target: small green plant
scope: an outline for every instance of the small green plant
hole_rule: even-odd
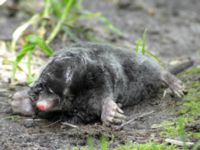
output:
[[[200,146],[200,140],[193,146],[192,150],[199,150]]]
[[[75,34],[71,30],[71,28],[74,27],[79,19],[83,19],[96,18],[103,22],[111,31],[119,35],[122,35],[122,32],[117,28],[104,16],[99,12],[95,13],[85,10],[82,5],[83,0],[45,0],[44,7],[43,11],[41,13],[35,14],[26,22],[17,28],[13,34],[13,39],[11,45],[11,51],[15,53],[16,57],[13,63],[13,68],[11,82],[13,83],[15,79],[15,75],[19,64],[26,55],[28,58],[27,64],[28,72],[28,77],[27,81],[30,83],[32,81],[31,66],[32,55],[37,45],[47,56],[51,56],[53,50],[48,46],[62,30],[67,35],[73,39],[77,40],[78,39]],[[16,45],[21,37],[24,41],[24,45],[23,43],[21,50],[16,54]],[[24,31],[30,30],[31,27],[32,31],[28,31],[32,34],[24,35]]]
[[[32,59],[32,55],[34,50],[37,46],[40,47],[40,48],[43,52],[44,53],[48,56],[51,56],[53,52],[53,50],[49,47],[47,45],[43,39],[38,36],[34,35],[29,35],[28,37],[27,35],[26,41],[22,48],[19,52],[20,53],[17,53],[15,61],[13,63],[13,69],[12,80],[14,80],[17,68],[17,67],[20,62],[25,56],[26,55],[28,55],[27,67],[28,73],[28,83],[32,82],[31,64]]]
[[[155,126],[156,128],[160,128],[164,130],[160,132],[163,137],[179,138],[184,143],[183,148],[184,149],[188,149],[187,145],[186,147],[186,142],[191,140],[194,139],[198,139],[200,138],[200,134],[198,130],[190,131],[186,130],[187,126],[187,125],[195,123],[195,122],[200,116],[200,92],[197,87],[200,87],[200,83],[198,79],[197,81],[187,81],[186,85],[187,89],[187,93],[184,97],[183,100],[178,103],[177,117],[172,120],[164,121],[160,124]],[[187,70],[180,74],[179,73],[179,77],[185,77],[189,76],[193,74],[199,74],[200,72],[199,68],[198,66]],[[199,145],[199,140],[192,148],[193,150],[197,150],[200,146]]]
[[[186,141],[187,137],[185,129],[185,122],[184,118],[180,118],[182,117],[178,118],[177,123],[177,128],[178,134],[180,137],[181,141],[183,141],[183,149],[186,150],[188,149],[186,145]]]
[[[145,30],[143,34],[142,38],[139,38],[136,43],[136,50],[135,48],[136,53],[142,53],[144,56],[146,52],[146,44],[147,40],[146,42],[147,36],[147,30]]]
[[[109,142],[108,137],[107,137],[103,135],[102,136],[100,140],[101,150],[108,150],[109,148]]]
[[[141,55],[146,55],[150,57],[160,64],[160,65],[164,66],[164,63],[158,58],[159,57],[155,55],[149,51],[148,51],[146,46],[147,40],[147,30],[145,30],[143,34],[142,38],[139,38],[136,43],[135,50],[138,55],[143,54]]]
[[[100,139],[100,150],[108,150],[109,148],[108,149],[109,143],[108,138],[106,136],[102,135]],[[90,135],[87,140],[88,148],[88,150],[95,150],[96,149],[94,145],[94,141],[92,137]]]
[[[92,137],[90,136],[87,138],[88,150],[95,150],[94,143],[94,141]]]
[[[143,144],[133,143],[129,143],[122,146],[120,146],[114,150],[178,150],[178,148],[176,148],[176,147],[172,145],[162,144],[151,142],[150,142]]]

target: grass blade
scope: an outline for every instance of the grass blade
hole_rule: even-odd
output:
[[[20,26],[14,31],[13,36],[13,37],[11,45],[11,51],[14,52],[15,52],[16,44],[19,38],[22,34],[28,27],[34,23],[39,21],[40,17],[39,14],[34,15],[30,20],[29,20]]]
[[[200,139],[194,146],[192,149],[192,150],[196,150],[200,149]]]
[[[88,150],[95,150],[94,147],[94,142],[91,136],[90,136],[87,138]]]
[[[35,47],[35,45],[33,44],[26,44],[17,55],[15,61],[13,62],[13,66],[11,79],[11,83],[14,83],[14,81],[16,73],[17,67],[19,63],[25,56],[28,52],[33,50]]]
[[[142,37],[142,54],[144,55],[146,52],[146,44],[147,40],[146,42],[147,36],[147,30],[145,28],[145,30]]]
[[[51,56],[53,54],[53,50],[47,45],[43,39],[38,37],[37,39],[37,43],[38,45],[41,49],[47,56]]]
[[[45,0],[45,6],[43,14],[43,17],[47,17],[45,18],[49,17],[51,5],[51,0]]]
[[[61,27],[69,13],[69,12],[74,1],[75,0],[68,0],[64,11],[62,15],[60,20],[59,21],[50,35],[46,42],[48,44],[53,40],[60,30]]]
[[[142,41],[143,40],[139,39],[136,44],[136,46],[135,50],[137,54],[141,51],[141,47]]]
[[[18,54],[17,54],[15,62],[17,62],[17,65],[27,53],[35,48],[35,45],[33,44],[27,44],[25,45],[24,46]]]
[[[107,137],[103,135],[100,140],[101,150],[108,150],[109,142],[108,143],[108,138]]]
[[[106,24],[107,27],[113,32],[121,36],[124,34],[118,29],[118,28],[113,25],[109,19],[104,16],[101,15],[99,18],[104,24]]]
[[[162,66],[164,67],[166,65],[158,58],[160,57],[158,57],[149,51],[146,51],[146,54],[149,56]]]
[[[53,54],[53,50],[47,45],[43,39],[36,35],[30,35],[26,38],[26,42],[32,44],[33,44],[40,47],[43,52],[48,56],[51,56]]]
[[[32,52],[34,51],[30,50],[28,53],[28,59],[27,63],[28,77],[27,82],[30,83],[32,82],[32,77],[31,68],[32,56]]]

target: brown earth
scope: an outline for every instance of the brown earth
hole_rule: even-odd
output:
[[[89,136],[93,137],[96,146],[98,147],[102,134],[109,138],[110,143],[110,147],[115,147],[120,144],[124,144],[128,141],[136,141],[140,143],[146,142],[153,138],[160,142],[162,140],[156,130],[151,128],[152,125],[173,117],[176,109],[176,103],[177,99],[171,98],[169,95],[163,99],[161,94],[158,98],[144,101],[135,106],[125,109],[125,113],[129,119],[144,113],[154,111],[152,114],[141,118],[124,127],[123,130],[118,131],[103,126],[99,123],[88,125],[80,125],[78,129],[68,127],[63,125],[59,122],[50,122],[46,120],[38,119],[34,119],[13,115],[10,113],[9,96],[14,92],[9,89],[9,84],[1,81],[0,90],[0,149],[4,150],[5,149],[25,150],[30,149],[42,150],[53,149],[65,149],[77,146],[83,146],[87,145],[87,140]],[[200,35],[200,0],[150,0],[146,1],[142,0],[120,0],[115,2],[106,0],[88,0],[84,3],[86,8],[93,11],[100,11],[106,16],[118,27],[124,32],[125,37],[121,38],[111,35],[104,37],[109,42],[114,42],[114,44],[127,46],[127,43],[134,43],[143,33],[146,28],[148,31],[148,49],[160,56],[165,63],[176,59],[182,57],[184,58],[191,57],[195,60],[199,60],[200,42],[199,43]],[[0,14],[0,40],[7,40],[11,39],[11,34],[26,16],[21,18],[9,17],[7,12],[3,11]],[[87,24],[96,28],[102,23],[91,21]],[[58,40],[54,47],[63,47],[67,43],[59,43]],[[17,87],[18,91],[22,87]]]

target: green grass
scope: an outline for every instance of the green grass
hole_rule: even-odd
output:
[[[146,55],[146,56],[151,58],[161,65],[162,66],[164,67],[165,66],[163,62],[161,61],[159,57],[150,52],[147,48],[147,31],[145,28],[144,34],[143,32],[142,38],[139,38],[136,43],[135,48],[135,50],[138,55],[143,54],[141,55]]]
[[[12,84],[14,81],[18,65],[21,61],[26,55],[28,56],[27,67],[28,73],[28,77],[27,82],[30,83],[32,82],[32,77],[31,68],[32,56],[33,52],[37,46],[38,47],[42,50],[42,52],[48,56],[51,56],[53,52],[53,50],[49,47],[47,45],[43,39],[38,36],[34,35],[29,35],[28,37],[27,35],[26,41],[22,48],[17,54],[14,62],[13,62],[12,79]]]
[[[179,77],[183,77],[189,75],[197,73],[200,73],[200,66],[196,66],[194,67],[193,67],[189,69],[187,69],[187,70],[183,72],[178,75]]]
[[[200,132],[192,131],[188,131],[186,130],[186,126],[190,123],[195,122],[196,119],[200,117],[200,91],[197,90],[197,87],[200,87],[200,82],[198,81],[191,81],[187,83],[188,94],[187,92],[187,94],[182,102],[179,102],[178,106],[177,117],[172,120],[163,121],[161,124],[155,125],[155,128],[161,128],[161,138],[165,139],[166,138],[170,138],[175,139],[177,138],[184,143],[182,147],[178,147],[175,145],[170,145],[166,143],[148,142],[143,144],[135,143],[131,143],[131,142],[124,145],[122,145],[114,149],[115,150],[177,150],[181,149],[186,150],[192,149],[193,150],[198,150],[200,147],[200,140],[194,144],[195,145],[191,148],[190,148],[186,146],[186,142],[190,141],[195,138],[196,140],[200,139]],[[182,75],[183,76],[190,75],[196,73],[200,73],[199,71],[199,67],[194,67],[190,69],[185,71]],[[108,149],[109,142],[107,140],[106,142],[107,147],[104,150]]]
[[[150,143],[141,144],[135,143],[130,143],[119,147],[114,150],[180,150],[173,145],[161,144],[160,144],[152,142],[148,142]]]
[[[147,51],[146,49],[147,37],[147,30],[145,30],[143,34],[142,38],[139,38],[136,43],[136,48],[135,49],[136,53],[143,53],[141,54],[145,55]]]
[[[178,150],[180,149],[175,146],[173,145],[168,145],[165,143],[161,143],[163,144],[153,142],[149,142],[142,144],[134,143],[130,142],[124,145],[119,146],[115,148],[111,148],[114,150]],[[87,142],[88,144],[88,146],[82,147],[77,148],[79,147],[76,147],[71,150],[95,150],[98,148],[94,146],[93,139],[90,137]],[[107,150],[111,149],[109,147],[109,143],[107,139],[102,140],[101,138],[100,145],[100,146],[99,150]]]
[[[182,142],[191,141],[191,139],[200,139],[200,132],[198,131],[187,131],[186,128],[188,124],[196,123],[195,122],[200,116],[200,91],[196,88],[200,87],[200,81],[198,80],[196,81],[187,81],[186,85],[188,93],[184,96],[183,101],[179,102],[178,104],[177,117],[173,119],[165,121],[158,125],[153,126],[157,128],[162,128],[161,135],[163,137],[179,138]],[[199,68],[198,66],[187,70],[179,75],[179,77],[185,77],[194,74],[199,74],[200,72]],[[199,148],[198,146],[200,141],[196,143],[196,145],[192,148],[195,150]],[[188,147],[184,146],[183,149],[188,149]],[[194,148],[196,147],[195,146],[198,147],[198,148]]]
[[[94,138],[93,140],[92,136],[89,136],[87,139],[87,146],[79,148],[76,147],[71,150],[96,150],[96,148],[94,144]],[[100,143],[99,141],[100,145],[100,150],[109,150],[109,142],[107,137],[103,135],[102,135],[100,139]]]
[[[122,32],[112,24],[110,20],[104,16],[99,12],[94,13],[84,9],[82,3],[83,5],[83,0],[45,0],[43,11],[40,13],[35,14],[27,21],[17,28],[13,34],[13,38],[11,46],[11,51],[15,53],[16,57],[13,63],[13,68],[12,72],[11,83],[15,83],[15,77],[17,69],[18,71],[18,66],[22,59],[26,57],[28,58],[27,65],[28,73],[27,78],[27,82],[30,83],[32,82],[32,74],[31,70],[32,60],[32,56],[34,53],[35,49],[39,47],[42,52],[48,56],[52,56],[53,50],[48,45],[56,38],[59,33],[66,33],[67,37],[73,40],[77,41],[78,37],[74,34],[73,29],[80,32],[80,34],[85,34],[84,30],[76,28],[78,20],[84,19],[85,20],[93,19],[94,18],[100,21],[112,32],[118,35],[122,35]],[[16,46],[19,40],[24,41],[18,53],[16,50]],[[95,35],[88,34],[89,39],[94,39]],[[23,33],[28,31],[30,34],[24,36]],[[30,27],[34,28],[34,30],[30,30]]]

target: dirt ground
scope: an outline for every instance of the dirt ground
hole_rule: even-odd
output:
[[[110,147],[112,148],[130,141],[143,143],[153,138],[158,140],[159,143],[163,140],[159,135],[155,129],[151,128],[152,125],[173,117],[176,109],[176,103],[178,100],[171,97],[169,95],[164,98],[163,99],[161,94],[158,98],[144,101],[135,106],[125,109],[125,113],[129,119],[144,113],[153,111],[153,113],[147,116],[141,118],[124,127],[122,130],[118,131],[103,126],[99,123],[88,125],[79,125],[78,129],[65,126],[58,122],[51,122],[41,119],[35,119],[13,115],[10,112],[9,97],[13,92],[9,88],[9,84],[0,80],[0,149],[13,150],[23,150],[32,149],[36,150],[63,149],[69,149],[75,146],[86,146],[88,137],[93,137],[96,146],[98,147],[102,135],[108,136],[110,143]],[[134,43],[143,33],[146,28],[148,31],[148,49],[157,55],[159,55],[166,64],[181,57],[184,58],[191,57],[195,60],[199,60],[200,42],[199,43],[200,35],[200,0],[150,0],[146,1],[142,0],[116,0],[115,2],[106,0],[85,0],[85,8],[95,12],[99,11],[109,18],[112,22],[124,32],[125,36],[123,39],[112,35],[105,37],[108,42],[112,42],[116,45],[122,45],[127,46],[127,43]],[[10,40],[12,33],[24,18],[9,18],[6,12],[2,12],[2,14],[0,9],[0,40]],[[100,23],[91,21],[88,24],[98,27]],[[58,42],[55,45],[63,46],[67,44]],[[21,89],[23,87],[17,87],[17,90]]]

